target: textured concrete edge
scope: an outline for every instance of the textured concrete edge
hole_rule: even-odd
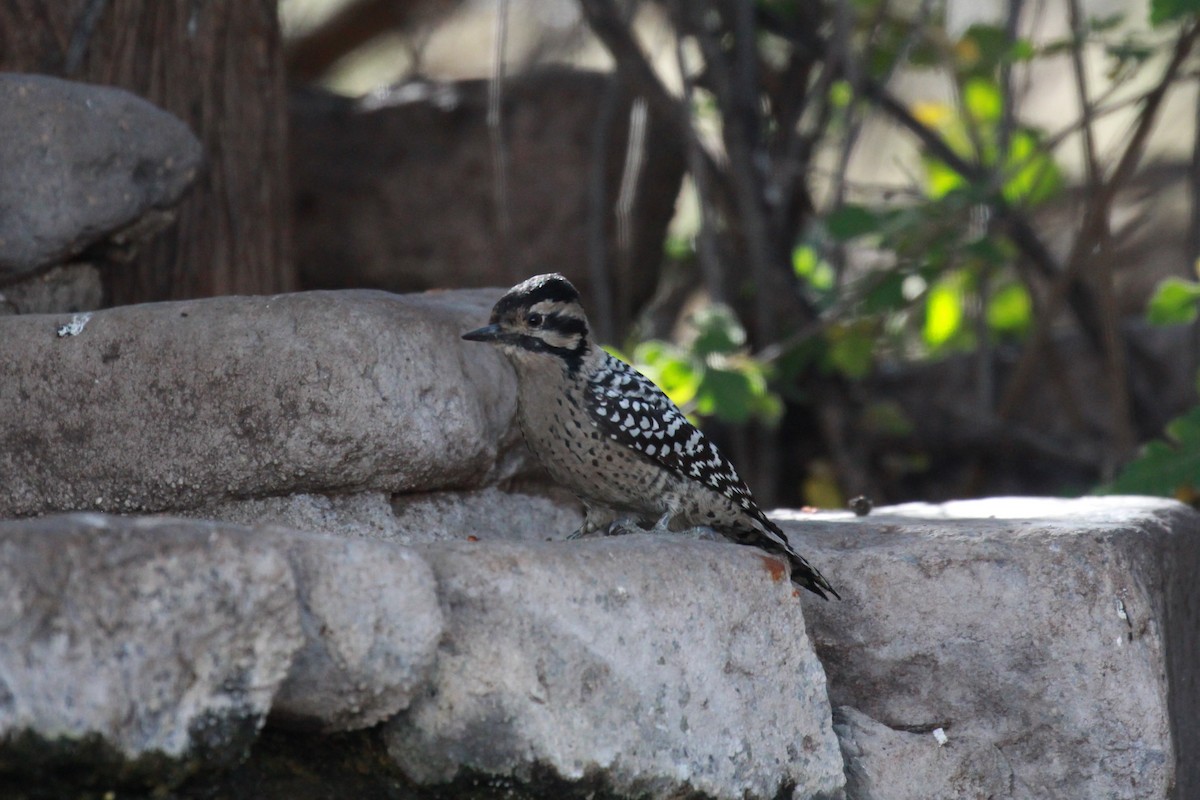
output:
[[[347,539],[328,534],[279,528],[258,528],[224,522],[173,517],[129,517],[83,512],[28,519],[0,520],[0,541],[12,528],[47,527],[60,520],[64,523],[123,528],[125,532],[153,537],[155,524],[185,532],[199,544],[218,534],[235,545],[239,552],[271,553],[287,570],[288,584],[284,589],[300,621],[298,631],[301,638],[289,654],[285,673],[271,690],[263,713],[250,713],[238,708],[209,712],[188,726],[188,747],[175,754],[156,749],[130,754],[100,731],[66,736],[17,725],[0,736],[0,797],[33,784],[64,796],[79,791],[78,779],[85,777],[94,784],[110,784],[121,791],[167,791],[202,775],[215,775],[247,761],[268,720],[275,727],[300,731],[326,726],[325,733],[361,729],[392,717],[404,709],[415,692],[425,689],[435,664],[442,623],[435,573],[421,555],[406,545],[366,539]],[[388,687],[365,686],[362,675],[296,674],[306,650],[324,651],[329,643],[309,639],[315,628],[303,622],[314,615],[312,598],[305,595],[312,578],[313,551],[325,546],[400,554],[406,570],[425,580],[417,589],[430,594],[437,629],[425,660],[418,659],[417,674],[399,695],[379,700]],[[298,685],[312,689],[316,680],[337,684],[327,691],[332,703],[344,701],[346,708],[332,708],[331,720],[314,722],[311,717],[275,716],[288,687]],[[364,712],[363,694],[376,703]],[[360,694],[342,692],[351,682]]]
[[[1194,603],[1195,592],[1191,589],[1200,571],[1200,514],[1180,503],[1153,513],[1168,536],[1168,544],[1162,551],[1161,573],[1167,577],[1163,589],[1164,617],[1169,634],[1164,637],[1170,733],[1175,752],[1177,798],[1200,797],[1200,761],[1193,756],[1200,748],[1200,684],[1195,680],[1196,658],[1200,650],[1200,609]]]

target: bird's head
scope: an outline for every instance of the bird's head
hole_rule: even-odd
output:
[[[578,291],[565,277],[556,273],[533,276],[509,290],[494,306],[487,326],[462,334],[465,340],[488,342],[498,345],[510,357],[519,360],[552,357],[562,359],[570,368],[576,368],[590,352],[589,329]]]

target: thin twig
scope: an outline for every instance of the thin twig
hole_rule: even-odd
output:
[[[503,121],[503,100],[505,80],[509,0],[498,0],[496,12],[497,16],[493,39],[493,56],[492,73],[489,83],[487,118],[493,170],[493,202],[497,223],[499,268],[515,280],[519,277],[512,272],[517,268],[508,259],[511,230],[508,184],[508,150]]]
[[[108,4],[108,0],[88,0],[71,37],[64,59],[63,74],[69,77],[75,75],[81,67],[86,56],[94,31]]]
[[[1050,328],[1057,311],[1083,266],[1104,234],[1112,202],[1118,190],[1128,182],[1138,164],[1159,109],[1182,64],[1194,45],[1200,29],[1200,24],[1194,23],[1180,33],[1170,60],[1159,81],[1147,96],[1146,102],[1120,160],[1107,181],[1091,196],[1079,231],[1065,266],[1052,287],[1043,311],[1035,321],[1033,331],[996,412],[1001,416],[1010,415],[1024,394],[1032,376],[1038,353],[1048,340]]]
[[[1111,408],[1112,451],[1102,468],[1103,478],[1110,478],[1116,465],[1124,460],[1135,446],[1135,434],[1130,415],[1130,391],[1125,346],[1119,331],[1119,311],[1116,304],[1113,265],[1111,259],[1101,254],[1101,250],[1106,251],[1110,233],[1106,218],[1098,243],[1093,284],[1098,287],[1104,338],[1105,376],[1108,383]],[[1083,58],[1086,30],[1079,0],[1068,0],[1068,10],[1074,40],[1071,50],[1072,69],[1081,109],[1081,142],[1085,167],[1086,193],[1089,197],[1100,189],[1103,178],[1098,161],[1093,129],[1093,110]]]
[[[703,145],[689,114],[684,130],[687,163],[693,182],[700,214],[700,223],[696,241],[697,260],[709,295],[715,303],[727,303],[727,294],[716,241],[717,220],[708,168],[704,158]],[[683,51],[684,34],[679,22],[682,18],[682,0],[672,0],[671,8],[675,27],[675,55],[682,82],[684,107],[690,110],[693,106],[695,85]]]
[[[774,306],[771,301],[773,274],[780,262],[775,253],[776,248],[765,212],[760,175],[770,172],[757,163],[766,154],[756,150],[756,143],[752,138],[757,128],[757,85],[747,86],[735,84],[735,77],[744,80],[755,73],[728,64],[717,37],[708,29],[703,18],[691,29],[700,47],[723,118],[723,133],[730,164],[730,179],[752,277],[755,283],[753,332],[755,341],[763,343],[776,339],[777,329]],[[757,58],[754,54],[739,51],[738,58]],[[739,14],[735,24],[741,27],[743,14]],[[752,29],[748,35],[754,41]]]
[[[615,331],[612,286],[607,237],[609,213],[607,178],[610,145],[622,93],[618,75],[614,72],[606,82],[592,139],[592,154],[588,184],[588,260],[592,302],[595,308],[594,319],[597,337],[602,341],[612,342]]]
[[[636,97],[630,107],[625,159],[615,209],[617,234],[618,257],[620,264],[619,274],[628,276],[632,269],[632,257],[636,204],[646,152],[648,105],[644,98]],[[617,285],[622,309],[627,308],[630,303],[627,288],[630,282],[622,281]]]

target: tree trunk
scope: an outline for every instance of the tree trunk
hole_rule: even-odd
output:
[[[123,87],[185,119],[205,146],[206,166],[178,208],[176,224],[144,245],[131,263],[105,269],[106,302],[112,305],[218,295],[272,293],[293,290],[295,283],[290,247],[290,201],[287,183],[285,81],[275,0],[207,0],[203,2],[166,2],[151,0],[0,0],[0,70],[43,73],[70,79]]]

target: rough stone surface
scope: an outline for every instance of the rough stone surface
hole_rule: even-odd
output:
[[[295,585],[287,561],[271,547],[227,526],[178,520],[134,519],[81,514],[0,523],[0,754],[20,736],[34,735],[46,741],[79,740],[98,735],[107,746],[128,760],[157,753],[176,759],[198,754],[212,763],[240,759],[261,724],[302,640]]]
[[[174,205],[195,176],[202,159],[201,145],[184,122],[132,94],[119,89],[27,74],[0,73],[0,176],[0,280],[66,260],[92,244],[131,228],[148,214]]]
[[[447,625],[431,690],[386,726],[389,753],[415,782],[440,785],[468,773],[529,780],[546,770],[570,781],[594,781],[620,795],[667,797],[696,791],[715,798],[773,798],[793,780],[796,798],[839,796],[844,779],[822,670],[809,645],[801,605],[779,562],[746,548],[673,537],[634,535],[596,541],[540,543],[442,543],[418,547],[437,574]]]
[[[894,730],[849,707],[841,707],[834,711],[834,725],[846,764],[847,800],[956,800],[984,798],[996,800],[1013,796],[1013,770],[999,747],[958,735],[940,744],[933,731],[923,730],[919,732]]]
[[[20,313],[24,314],[67,313],[92,311],[102,306],[103,294],[99,270],[91,264],[78,263],[56,267],[30,276],[14,284],[5,285],[0,292],[0,314]]]
[[[534,542],[564,539],[582,525],[583,516],[579,502],[565,490],[554,490],[536,493],[503,491],[494,486],[471,492],[442,492],[419,495],[398,495],[393,500],[393,508],[398,527],[406,533],[405,540],[413,543],[444,540],[462,539],[466,535],[472,535],[482,541],[507,540]]]
[[[305,494],[220,503],[189,512],[191,516],[250,525],[275,524],[297,529],[376,539],[403,544],[463,540],[470,536],[483,540],[497,539],[535,541],[562,539],[579,527],[583,518],[576,500],[558,491],[510,492],[494,486],[476,490],[393,495],[377,492],[333,496]]]
[[[865,520],[804,515],[782,525],[799,550],[819,565],[845,598],[842,602],[806,606],[812,635],[829,676],[830,698],[835,706],[850,705],[895,731],[944,729],[951,743],[964,742],[987,765],[998,753],[1012,777],[999,798],[1167,798],[1196,796],[1200,791],[1194,754],[1200,744],[1200,695],[1194,675],[1200,632],[1200,515],[1177,502],[1144,498],[1096,498],[1073,500],[997,498],[988,500],[883,508]],[[878,736],[862,751],[861,766],[901,783],[874,787],[869,798],[923,797],[921,772],[935,762],[925,758],[909,780],[906,763],[886,757]],[[960,761],[947,758],[941,785],[948,785]]]
[[[415,491],[486,484],[520,468],[509,447],[520,440],[514,423],[515,393],[511,369],[494,350],[461,342],[460,333],[483,322],[498,291],[480,290],[401,296],[366,290],[178,302],[114,308],[82,317],[39,315],[0,316],[0,341],[5,343],[4,380],[0,380],[0,517],[83,509],[129,512],[188,509],[221,500],[302,492]]]
[[[302,607],[301,621],[306,641],[274,703],[273,714],[287,721],[313,725],[327,731],[349,730],[371,726],[405,708],[431,671],[443,625],[433,575],[428,565],[409,549],[386,543],[326,536],[305,536],[277,528],[272,538],[291,562]]]

